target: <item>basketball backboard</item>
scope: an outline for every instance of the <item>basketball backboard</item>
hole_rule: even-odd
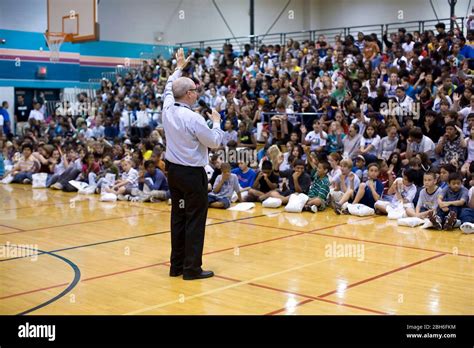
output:
[[[62,32],[66,34],[65,42],[81,42],[98,40],[99,31],[98,24],[98,15],[97,0],[47,0],[48,33],[57,33]]]

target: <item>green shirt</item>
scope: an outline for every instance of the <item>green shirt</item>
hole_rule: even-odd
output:
[[[317,174],[314,176],[314,180],[309,190],[308,196],[311,198],[319,198],[325,201],[326,201],[330,191],[330,187],[329,189],[330,184],[329,179],[327,175],[322,178],[320,178]]]

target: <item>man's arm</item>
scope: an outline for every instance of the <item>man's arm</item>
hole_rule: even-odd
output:
[[[172,83],[182,75],[182,71],[186,66],[190,62],[191,56],[185,59],[184,52],[183,48],[180,48],[176,55],[177,65],[177,69],[168,79],[164,91],[164,99],[163,110],[166,110],[170,106],[174,104],[175,102],[172,89]]]
[[[201,116],[196,120],[194,127],[195,134],[199,141],[199,142],[209,148],[217,148],[221,145],[224,135],[224,131],[220,127],[220,114],[216,110],[212,110],[212,114],[207,113],[209,117],[213,123],[213,128],[209,130],[209,127]]]

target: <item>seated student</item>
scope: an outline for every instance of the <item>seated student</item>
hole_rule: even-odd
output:
[[[98,175],[93,172],[89,174],[89,184],[97,186],[96,193],[99,193],[102,186],[110,184],[107,179],[107,174],[112,174],[114,177],[114,181],[118,177],[119,173],[119,169],[114,163],[110,155],[105,155],[102,160],[102,166],[101,170]]]
[[[321,122],[318,120],[314,120],[313,123],[313,131],[309,132],[305,137],[304,140],[306,145],[310,146],[310,150],[313,151],[320,152],[324,151],[326,143],[327,135],[327,134],[322,128]]]
[[[254,170],[248,167],[248,163],[245,161],[239,161],[238,164],[238,168],[233,169],[231,172],[236,175],[237,175],[241,189],[241,192],[245,191],[249,191],[252,187],[256,178],[257,175]]]
[[[457,222],[457,217],[460,216],[462,210],[465,206],[469,199],[468,194],[468,190],[462,184],[462,175],[459,173],[450,173],[448,181],[448,187],[444,189],[440,195],[438,195],[438,207],[436,214],[432,214],[428,217],[436,230],[451,230]]]
[[[330,189],[329,187],[330,185],[328,174],[331,165],[327,162],[320,162],[318,166],[308,193],[309,199],[305,205],[302,211],[312,211],[314,214],[318,211],[323,211],[327,205],[327,201]]]
[[[413,200],[415,197],[417,192],[417,188],[414,182],[416,176],[416,172],[412,169],[408,169],[404,171],[402,178],[397,178],[392,185],[388,191],[387,195],[383,195],[374,205],[377,213],[382,214],[387,214],[391,208],[394,209],[399,205],[403,205],[403,208],[413,208]]]
[[[472,186],[469,190],[469,201],[467,205],[467,207],[463,208],[459,217],[460,220],[462,224],[461,224],[460,228],[463,233],[469,234],[474,233],[474,189]]]
[[[32,175],[38,172],[40,165],[38,161],[33,155],[33,147],[30,143],[25,143],[22,147],[22,156],[19,161],[15,164],[10,173],[13,177],[13,183],[31,184],[32,180]]]
[[[414,184],[418,187],[422,187],[423,185],[424,171],[421,166],[422,163],[420,158],[416,156],[412,157],[409,161],[408,168],[412,169],[414,172]]]
[[[230,207],[232,195],[235,191],[238,197],[238,201],[242,203],[242,199],[237,175],[231,173],[231,167],[229,163],[222,163],[221,168],[222,173],[217,177],[213,187],[213,191],[208,194],[208,201],[210,207],[215,208],[226,209]]]
[[[347,214],[352,213],[352,206],[364,206],[373,209],[376,202],[381,198],[383,191],[383,184],[377,179],[379,174],[379,166],[375,163],[371,163],[368,167],[368,178],[367,182],[360,184],[353,201],[352,204],[344,204],[342,211],[343,214]]]
[[[128,200],[132,190],[138,188],[138,179],[139,175],[137,170],[133,168],[133,161],[130,159],[124,159],[121,164],[123,171],[121,175],[121,179],[115,181],[114,185],[110,187],[102,187],[105,192],[113,193],[117,194],[119,200]]]
[[[97,162],[93,153],[87,153],[83,159],[82,170],[78,180],[86,182],[90,184],[94,182],[93,177],[98,175],[100,171],[100,165],[98,161]]]
[[[341,173],[340,163],[342,159],[342,157],[339,153],[333,152],[334,153],[330,153],[327,159],[329,164],[330,164],[330,170],[328,173],[328,177],[331,184],[333,183],[334,179],[340,175]]]
[[[410,217],[427,218],[433,213],[437,211],[438,205],[438,197],[441,193],[442,189],[437,185],[437,177],[436,173],[431,171],[425,173],[423,179],[424,184],[424,188],[420,192],[417,204],[415,210],[411,207],[406,209],[407,216]]]
[[[366,181],[367,179],[368,171],[365,166],[366,162],[364,157],[362,155],[358,155],[355,159],[355,165],[352,169],[352,173],[353,171],[358,177],[360,181]]]
[[[382,183],[384,186],[384,190],[383,194],[387,194],[389,189],[392,185],[396,177],[395,173],[393,171],[393,166],[389,167],[389,166],[386,161],[382,159],[378,161],[379,166],[380,170],[378,178]]]
[[[456,172],[456,168],[454,165],[450,164],[442,164],[440,167],[439,186],[440,186],[442,190],[448,187],[448,183],[449,175]]]
[[[282,190],[274,190],[260,197],[260,200],[263,201],[267,198],[270,197],[278,198],[282,200],[282,204],[287,204],[289,200],[289,196],[294,193],[308,193],[311,183],[311,178],[309,174],[305,172],[305,161],[297,159],[294,163],[294,170],[293,174],[289,178],[287,183],[286,177],[283,181]]]
[[[279,181],[279,176],[274,173],[272,164],[270,160],[266,160],[262,162],[262,167],[261,171],[259,171],[252,187],[249,191],[246,201],[250,202],[261,201],[261,197],[265,194],[277,188]]]
[[[169,199],[171,196],[166,178],[163,172],[157,168],[155,162],[152,160],[147,160],[140,168],[138,184],[138,189],[132,189],[128,200],[135,202],[144,202],[149,201],[153,203],[163,201]]]
[[[334,201],[333,207],[336,213],[337,214],[341,214],[342,209],[342,205],[347,202],[352,202],[354,195],[358,188],[360,184],[360,180],[356,174],[351,171],[353,165],[351,159],[345,159],[340,162],[341,173],[342,174],[335,178],[333,183],[335,187],[334,191],[331,192],[331,198],[333,203]]]
[[[166,200],[170,198],[170,193],[169,188],[166,177],[161,170],[157,168],[154,162],[150,160],[144,162],[144,166],[146,170],[144,177],[144,183],[140,189],[146,193],[147,191],[150,196],[150,202],[156,202]]]
[[[48,184],[49,184],[52,189],[61,190],[68,192],[74,192],[78,190],[76,188],[69,184],[69,181],[74,180],[78,177],[82,170],[82,160],[80,156],[74,149],[70,149],[67,153],[66,160],[67,158],[67,163],[66,168],[63,173],[58,176],[53,176]]]
[[[228,144],[231,141],[237,144],[238,140],[238,133],[233,128],[232,121],[230,120],[226,120],[225,122],[224,131],[225,131],[223,139],[221,144],[220,149],[224,149]]]

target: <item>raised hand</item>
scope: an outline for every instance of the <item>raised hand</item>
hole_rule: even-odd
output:
[[[184,50],[183,48],[179,48],[176,54],[177,66],[178,69],[184,69],[190,61],[191,60],[191,56],[188,56],[188,58],[185,58]]]

